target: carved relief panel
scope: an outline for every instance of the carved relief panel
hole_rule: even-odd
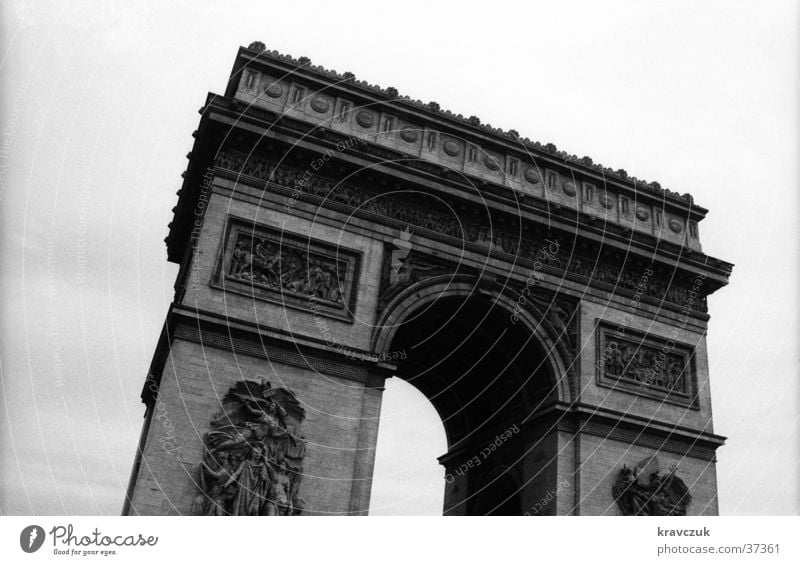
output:
[[[232,218],[229,223],[213,286],[222,290],[309,311],[320,315],[352,321],[355,304],[360,257],[358,252],[335,247],[315,240]]]
[[[636,394],[696,408],[696,372],[694,358],[694,350],[691,346],[633,331],[627,327],[623,328],[600,322],[597,327],[597,357],[596,368],[598,385],[604,386]]]
[[[204,438],[204,452],[198,471],[198,485],[201,491],[194,500],[193,513],[210,516],[231,515],[296,515],[301,513],[304,505],[298,494],[302,477],[306,443],[298,431],[306,413],[293,393],[285,388],[273,388],[269,382],[244,380],[231,387],[223,399],[221,409],[210,422],[210,429]]]

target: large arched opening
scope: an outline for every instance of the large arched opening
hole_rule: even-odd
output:
[[[394,301],[384,313],[375,341],[378,350],[397,360],[397,376],[417,388],[431,403],[441,419],[446,434],[447,450],[438,460],[444,466],[445,488],[443,513],[447,515],[511,515],[524,513],[530,502],[546,492],[554,478],[552,470],[531,468],[537,464],[532,460],[555,461],[554,446],[529,425],[540,413],[563,397],[564,379],[557,378],[558,362],[554,347],[547,348],[547,329],[525,311],[512,318],[514,304],[501,294],[477,291],[475,284],[430,285],[426,288],[412,288]]]
[[[369,515],[441,515],[443,506],[445,478],[437,458],[447,450],[446,436],[441,418],[431,402],[411,384],[399,378],[391,378],[386,381],[382,401],[379,428],[372,479]]]

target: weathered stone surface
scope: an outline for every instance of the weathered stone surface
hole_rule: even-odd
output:
[[[362,414],[374,414],[380,407],[379,394],[353,382],[278,363],[268,363],[246,356],[235,356],[229,352],[179,340],[174,343],[164,369],[159,394],[153,413],[148,416],[149,426],[130,513],[149,515],[160,514],[193,514],[192,505],[199,489],[197,470],[203,455],[203,436],[209,428],[208,421],[219,411],[220,401],[229,388],[242,379],[264,378],[294,391],[306,412],[303,430],[308,446],[304,462],[305,473],[299,493],[305,504],[304,514],[348,514],[353,507],[362,510],[368,507],[369,491],[350,494],[355,478],[369,478],[371,466],[360,460],[375,457],[371,449],[377,439],[377,420],[370,420],[368,426],[362,426]],[[362,451],[356,450],[360,443],[365,446]]]
[[[176,295],[142,395],[148,411],[124,513],[152,515],[198,513],[197,498],[225,473],[209,456],[219,444],[209,439],[209,430],[235,443],[238,436],[257,437],[272,459],[249,445],[238,462],[252,472],[256,492],[280,484],[293,493],[274,508],[251,496],[241,512],[202,503],[200,513],[365,514],[368,510],[384,378],[394,374],[415,383],[441,414],[448,436],[448,452],[440,457],[446,478],[444,514],[525,514],[525,515],[620,514],[613,487],[622,467],[657,456],[665,470],[676,464],[693,501],[686,507],[687,514],[717,513],[715,452],[725,439],[713,434],[706,340],[706,296],[726,284],[732,265],[702,254],[697,225],[707,211],[651,183],[340,76],[334,76],[306,60],[290,59],[265,51],[263,43],[241,51],[227,95],[208,98],[167,241],[169,260],[180,264]],[[263,422],[282,421],[264,404],[263,418],[235,431],[217,421],[225,396],[243,382],[264,380],[293,393],[306,416],[291,440]],[[302,480],[291,482],[273,467],[287,458]]]

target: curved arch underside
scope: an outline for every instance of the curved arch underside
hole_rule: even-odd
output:
[[[524,423],[559,399],[559,379],[552,368],[557,365],[528,326],[511,322],[511,312],[495,298],[475,293],[464,295],[441,293],[428,300],[421,300],[392,321],[397,322],[386,345],[387,350],[400,353],[397,376],[413,384],[431,401],[441,417],[447,434],[448,452],[439,459],[448,471],[444,514],[519,514],[521,510],[521,493],[525,486],[519,481],[526,456],[537,444],[523,433]]]
[[[505,423],[521,423],[526,417],[542,407],[555,397],[555,383],[542,349],[533,337],[520,326],[511,323],[506,310],[487,300],[450,297],[440,299],[415,311],[398,327],[390,346],[393,351],[403,352],[405,358],[399,361],[398,376],[411,383],[429,398],[441,416],[447,431],[450,448],[457,448]]]

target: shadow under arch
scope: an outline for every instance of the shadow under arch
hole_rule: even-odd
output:
[[[483,479],[483,484],[478,490],[473,504],[474,514],[487,516],[498,515],[522,515],[522,510],[520,473],[505,464],[494,467]]]
[[[509,324],[525,328],[543,351],[558,389],[558,401],[568,403],[576,400],[573,366],[556,331],[543,315],[528,303],[520,307],[516,299],[497,289],[480,289],[480,280],[476,277],[443,275],[431,278],[412,285],[399,294],[386,306],[377,320],[372,335],[371,349],[379,355],[388,355],[393,349],[392,343],[397,331],[409,318],[432,303],[449,298],[464,298],[478,297],[491,301],[507,312]],[[511,322],[511,317],[516,311],[518,319],[515,324]]]
[[[482,288],[478,278],[442,276],[416,283],[397,295],[383,310],[373,333],[372,350],[393,359],[392,352],[401,352],[397,376],[411,383],[429,399],[441,417],[447,437],[448,452],[438,459],[446,469],[445,514],[520,513],[527,500],[535,500],[555,482],[557,442],[552,441],[552,430],[545,432],[530,423],[552,406],[572,400],[569,366],[560,350],[551,324],[533,308],[519,308],[516,300],[494,287]],[[519,492],[508,492],[512,483]]]

